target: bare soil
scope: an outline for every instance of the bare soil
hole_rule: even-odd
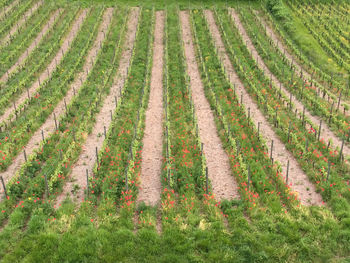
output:
[[[163,129],[162,125],[163,119],[163,87],[162,83],[163,77],[163,64],[164,46],[163,42],[164,36],[164,20],[165,18],[164,11],[156,11],[155,32],[153,54],[153,61],[150,88],[150,94],[148,106],[146,113],[145,126],[142,154],[140,185],[137,202],[144,202],[148,205],[152,205],[153,206],[159,203],[161,190],[161,169],[162,161]]]
[[[182,35],[184,43],[185,55],[187,66],[187,72],[190,78],[190,85],[191,85],[193,101],[197,116],[199,129],[199,136],[204,145],[204,149],[203,150],[206,158],[208,170],[208,176],[210,180],[215,198],[218,200],[239,198],[237,183],[235,181],[231,171],[228,156],[224,150],[217,132],[213,113],[205,96],[203,84],[201,80],[196,60],[194,45],[192,37],[188,11],[181,11],[180,16]]]
[[[257,63],[260,69],[264,71],[266,76],[270,76],[274,85],[281,88],[282,92],[286,94],[287,97],[290,97],[291,94],[284,86],[270,71],[267,67],[258,53],[249,37],[244,28],[241,22],[238,14],[232,9],[229,10],[239,31],[249,51],[251,52],[252,56]],[[320,139],[324,139],[327,141],[331,140],[336,148],[337,145],[340,149],[342,143],[341,139],[331,131],[327,124],[328,123],[323,122],[321,131],[321,135]],[[314,129],[319,127],[320,119],[319,117],[312,115],[305,107],[305,117],[311,121]],[[295,109],[297,109],[299,113],[303,112],[304,106],[296,97],[292,96],[292,100]],[[345,143],[344,145],[343,152],[345,156],[350,156],[350,149]],[[312,127],[306,125],[307,130]]]
[[[6,83],[8,80],[8,76],[13,72],[21,65],[23,64],[23,63],[31,53],[38,45],[41,41],[44,35],[51,29],[54,24],[55,20],[60,16],[60,12],[63,9],[59,9],[54,12],[50,18],[50,19],[44,26],[41,31],[35,39],[31,44],[23,53],[19,58],[17,62],[8,70],[8,72],[3,75],[0,79],[0,81]]]
[[[206,18],[208,22],[210,29],[212,35],[219,51],[219,55],[229,76],[231,82],[236,85],[236,94],[243,94],[243,103],[244,101],[246,111],[250,108],[251,119],[257,127],[259,122],[261,123],[261,135],[269,146],[272,140],[274,141],[273,154],[274,160],[280,162],[282,166],[286,166],[288,160],[290,161],[289,180],[291,188],[298,193],[299,200],[305,205],[322,205],[322,198],[316,191],[315,187],[309,180],[307,176],[300,167],[297,161],[294,157],[285,147],[283,143],[279,138],[261,112],[244,87],[233,67],[228,56],[220,34],[211,11],[205,11]]]
[[[120,62],[118,72],[114,79],[114,83],[111,88],[109,96],[105,100],[101,109],[96,118],[97,121],[92,131],[88,136],[82,148],[82,151],[75,165],[73,166],[71,174],[71,181],[67,183],[64,187],[62,194],[59,195],[56,201],[56,206],[60,204],[66,198],[67,194],[72,197],[71,192],[75,183],[80,187],[76,194],[76,202],[79,203],[84,200],[84,191],[86,188],[86,169],[91,176],[96,160],[95,148],[100,149],[103,144],[104,136],[97,136],[104,133],[104,128],[105,126],[107,131],[111,123],[110,113],[115,111],[115,98],[121,96],[119,91],[122,87],[126,79],[132,53],[132,48],[135,41],[137,27],[139,15],[139,8],[133,8],[129,17],[127,27],[126,40]],[[104,27],[108,27],[105,20]],[[109,8],[108,12],[113,12]]]

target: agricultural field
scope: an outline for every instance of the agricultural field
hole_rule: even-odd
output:
[[[0,262],[350,262],[350,2],[338,0],[328,1],[276,0],[195,2],[191,1],[78,0],[74,1],[24,0],[0,0]]]

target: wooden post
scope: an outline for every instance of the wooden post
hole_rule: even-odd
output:
[[[23,154],[24,152],[24,156],[25,162],[27,162],[27,158],[25,148]]]
[[[340,161],[342,158],[342,154],[344,145],[345,139],[343,138],[340,151],[339,154]]]
[[[8,195],[7,192],[6,187],[2,176],[0,176],[1,181],[4,191],[6,199]]]
[[[338,99],[337,110],[338,111],[339,110],[342,93],[342,91],[341,89],[340,94]]]
[[[328,162],[328,168],[326,181],[328,182],[329,177],[330,173],[331,164],[329,160]]]
[[[272,139],[271,144],[270,157],[271,161],[272,160],[273,150],[273,142],[274,142]]]
[[[46,200],[50,194],[48,185],[47,176],[48,175],[44,174],[45,183],[46,191]]]
[[[206,194],[208,194],[208,167],[206,167]]]
[[[45,139],[44,136],[44,132],[45,131],[41,130],[42,137],[42,141],[46,140]]]
[[[56,116],[55,111],[54,113],[54,117],[55,127],[57,131],[58,129],[58,128]]]
[[[86,173],[87,187],[87,198],[89,198],[89,178],[88,169],[86,169]]]
[[[248,107],[248,127],[250,124],[250,107]]]
[[[322,120],[320,120],[320,123],[318,133],[318,140],[320,140],[320,137],[322,125]]]
[[[248,165],[248,190],[249,192],[250,184],[250,165]]]
[[[99,164],[98,155],[98,149],[96,145],[95,152],[96,156],[96,160],[97,166]]]
[[[260,126],[261,122],[258,122],[258,142],[260,139]]]
[[[106,126],[104,126],[104,136],[106,140]]]
[[[286,184],[288,184],[289,168],[289,160],[288,158],[287,165],[286,178]]]

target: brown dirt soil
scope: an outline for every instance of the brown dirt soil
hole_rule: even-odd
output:
[[[84,9],[76,18],[72,26],[61,47],[56,54],[56,55],[48,66],[41,74],[37,81],[35,81],[28,91],[31,96],[35,96],[36,90],[40,87],[39,82],[39,78],[41,83],[51,76],[53,72],[56,68],[56,60],[58,66],[65,54],[69,49],[73,40],[77,35],[88,13],[88,9]],[[0,122],[12,121],[15,119],[14,112],[14,108],[10,106],[0,118]],[[19,106],[26,101],[28,97],[27,92],[23,92],[20,97],[16,100],[15,105]]]
[[[111,88],[109,96],[105,100],[101,109],[96,118],[97,121],[92,131],[88,136],[82,148],[82,151],[75,165],[73,166],[71,174],[71,181],[65,185],[62,193],[58,197],[56,201],[56,206],[59,206],[63,202],[67,195],[67,194],[72,197],[71,192],[75,183],[81,188],[76,192],[76,202],[79,203],[84,200],[84,191],[86,188],[86,168],[91,176],[92,175],[92,171],[96,161],[95,148],[100,149],[103,144],[104,136],[97,136],[104,133],[104,125],[107,131],[111,123],[110,112],[115,112],[115,97],[119,97],[121,89],[126,79],[132,53],[132,48],[134,44],[135,40],[139,14],[139,8],[133,8],[129,16],[130,18],[128,21],[127,30],[123,53],[122,53],[118,71],[114,79],[114,83]]]
[[[42,1],[38,1],[29,9],[25,12],[20,20],[16,22],[16,23],[11,29],[7,36],[6,36],[0,41],[0,45],[3,45],[7,43],[10,39],[10,37],[14,35],[22,26],[25,22],[44,2]]]
[[[60,16],[60,11],[63,9],[59,9],[54,12],[50,18],[50,19],[44,26],[41,31],[35,39],[31,44],[23,53],[19,58],[17,62],[9,69],[7,73],[6,73],[0,78],[0,82],[2,82],[6,83],[8,80],[8,76],[13,72],[21,65],[23,64],[23,63],[31,53],[37,46],[39,44],[43,37],[51,28],[54,24],[55,20]]]
[[[150,94],[148,106],[146,113],[145,124],[145,128],[143,142],[141,169],[140,186],[137,201],[137,203],[144,202],[148,205],[152,205],[153,206],[159,203],[161,190],[161,169],[162,161],[163,129],[162,125],[163,119],[163,87],[162,83],[163,77],[163,64],[164,46],[163,42],[164,36],[164,20],[165,18],[164,11],[157,11],[156,13],[153,54],[153,61],[150,88]]]
[[[107,30],[109,24],[108,20],[111,12],[107,10],[103,16],[103,20],[100,26],[98,35],[94,42],[93,46],[90,50],[85,60],[84,66],[82,71],[76,76],[74,81],[66,94],[65,99],[68,106],[74,97],[74,89],[77,93],[80,88],[87,78],[87,71],[90,71],[97,56],[96,55],[100,47],[100,41],[103,42],[105,34],[103,32]],[[41,131],[45,131],[44,132],[45,137],[49,137],[51,132],[52,134],[56,129],[55,125],[54,116],[55,114],[58,122],[61,116],[65,113],[65,107],[64,100],[61,100],[50,115],[46,120],[44,124],[36,131],[29,141],[25,147],[25,149],[27,156],[33,153],[39,144],[42,139]],[[0,174],[4,179],[6,183],[14,176],[21,166],[25,161],[23,152],[20,152],[15,158],[11,164],[6,171]]]
[[[182,35],[184,43],[185,55],[187,66],[187,72],[190,78],[190,82],[192,90],[192,95],[199,126],[199,135],[204,145],[204,149],[203,150],[206,158],[208,170],[208,174],[212,187],[216,200],[240,198],[237,190],[238,186],[233,177],[230,167],[228,156],[224,150],[217,132],[213,114],[210,108],[210,106],[205,96],[204,89],[196,61],[194,45],[192,38],[188,11],[181,11],[180,16]]]
[[[263,60],[259,55],[250,39],[243,26],[241,22],[238,14],[232,9],[229,10],[237,27],[243,39],[243,40],[255,61],[257,61],[259,68],[264,71],[266,76],[271,76],[272,81],[275,86],[280,87],[283,93],[289,98],[291,93],[284,87],[276,77],[272,74],[263,61]],[[332,132],[324,121],[323,122],[320,140],[321,138],[325,139],[327,141],[332,140],[334,146],[338,146],[340,149],[342,142],[342,140]],[[314,128],[318,128],[321,119],[319,117],[312,115],[305,107],[305,117],[311,121]],[[295,98],[295,96],[292,96],[292,100],[295,109],[297,109],[299,113],[303,112],[304,107],[302,103]],[[350,156],[350,149],[345,143],[344,145],[343,152],[345,156]],[[307,130],[311,128],[310,126],[306,126]]]
[[[298,196],[304,205],[322,205],[322,198],[316,191],[314,185],[309,181],[307,176],[300,167],[297,161],[294,157],[285,147],[268,122],[260,111],[255,103],[245,89],[234,69],[227,54],[217,26],[211,11],[206,11],[205,13],[210,29],[212,35],[219,51],[220,58],[222,61],[228,73],[231,82],[236,85],[236,94],[243,94],[243,103],[244,101],[246,111],[250,108],[251,119],[257,127],[259,122],[261,123],[261,135],[265,140],[268,146],[270,146],[272,140],[274,141],[273,154],[274,160],[280,162],[282,166],[286,165],[288,160],[290,161],[289,180],[291,188],[298,193]]]

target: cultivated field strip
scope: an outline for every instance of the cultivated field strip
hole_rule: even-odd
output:
[[[31,96],[35,95],[35,91],[40,87],[40,83],[43,82],[50,77],[70,47],[72,42],[77,35],[82,24],[88,13],[88,9],[84,9],[79,15],[74,22],[70,31],[63,42],[61,47],[44,72],[42,72],[37,81],[33,83],[31,87],[27,91],[27,93],[24,93],[13,103],[18,106],[24,103],[28,98],[28,94]],[[15,120],[15,113],[14,115],[15,110],[13,107],[9,107],[5,112],[0,118],[0,122],[4,122],[11,121]]]
[[[9,13],[9,11],[19,4],[19,1],[21,0],[15,0],[11,2],[12,3],[8,5],[3,8],[2,12],[0,12],[0,21],[1,21],[6,18],[7,13]]]
[[[72,101],[67,107],[66,114],[62,116],[58,124],[58,128],[56,132],[45,138],[38,150],[28,157],[28,161],[22,166],[18,174],[13,178],[9,184],[10,190],[19,181],[28,190],[23,193],[31,196],[30,192],[35,189],[36,195],[40,198],[47,195],[52,200],[61,190],[71,169],[71,165],[78,156],[82,145],[86,138],[86,130],[91,129],[94,123],[92,120],[98,111],[98,103],[108,92],[108,86],[104,85],[109,81],[111,71],[110,66],[111,59],[115,50],[115,44],[119,36],[120,29],[124,24],[126,16],[119,12],[115,12],[112,17],[112,26],[110,26],[104,42],[95,64],[86,81]],[[83,27],[84,31],[81,35],[89,38],[93,35],[97,35],[98,24],[96,19],[101,19],[103,8],[93,9],[94,16],[87,18],[88,23],[84,23]],[[75,55],[71,54],[73,61],[78,60],[75,56],[85,57],[78,48],[82,46],[75,42],[73,46]],[[50,192],[40,186],[40,181],[47,175]],[[40,158],[40,165],[35,165]],[[96,90],[102,91],[98,95]],[[98,86],[102,84],[102,89]],[[90,32],[93,27],[92,34]]]
[[[40,6],[44,4],[44,2],[42,1],[38,1],[28,10],[26,12],[20,20],[16,22],[16,23],[5,37],[1,39],[0,44],[1,45],[3,45],[9,42],[13,36],[23,25],[29,18],[31,16],[37,11]]]
[[[303,72],[301,77],[305,83],[309,83],[313,81],[315,77],[308,72],[293,56],[288,50],[285,46],[283,42],[282,42],[274,31],[260,14],[261,13],[255,10],[254,13],[258,22],[264,27],[266,31],[266,35],[270,38],[275,47],[277,47],[287,60],[291,64],[295,67],[295,72],[298,73]],[[346,93],[344,97],[344,94],[341,99],[339,108],[342,112],[344,109],[345,104],[347,109],[349,107],[349,99],[345,97]],[[339,91],[337,95],[329,89],[327,91],[327,96],[331,98],[331,102],[338,103]],[[319,98],[322,97],[320,92]],[[350,114],[346,112],[347,116]],[[338,89],[341,90],[343,89]]]
[[[0,82],[7,82],[9,77],[18,67],[22,65],[31,53],[37,46],[50,29],[51,29],[55,22],[61,14],[62,9],[59,9],[54,12],[50,18],[50,19],[44,26],[40,32],[30,45],[22,54],[18,59],[14,65],[12,65],[10,69],[8,69],[6,73],[0,78]]]
[[[153,58],[151,78],[149,99],[145,122],[146,124],[144,133],[142,155],[141,172],[139,193],[137,202],[144,202],[148,205],[157,205],[160,199],[161,185],[161,168],[163,160],[162,156],[163,134],[162,121],[163,123],[163,79],[163,65],[164,47],[163,43],[164,35],[164,11],[156,11],[155,30],[153,49]]]
[[[6,17],[6,19],[1,20],[0,29],[0,42],[2,42],[2,40],[7,34],[18,20],[20,20],[24,13],[32,7],[33,3],[37,2],[33,0],[25,0],[15,8],[12,9]]]
[[[309,181],[307,176],[300,167],[297,161],[293,156],[286,148],[283,143],[271,127],[268,120],[264,116],[246,90],[236,73],[226,53],[226,50],[213,16],[212,11],[206,11],[205,14],[214,40],[219,52],[220,57],[228,73],[230,80],[235,86],[238,94],[243,94],[244,102],[246,110],[250,107],[250,114],[256,127],[260,122],[261,133],[268,145],[271,145],[271,141],[274,140],[274,160],[279,161],[283,166],[289,160],[291,167],[292,167],[289,172],[289,176],[292,189],[297,192],[301,202],[305,205],[319,205],[322,203],[322,199],[320,195],[316,193],[314,185]]]
[[[301,71],[299,78],[298,75],[299,74],[292,63],[289,64],[287,59],[276,45],[270,39],[263,26],[259,26],[259,21],[252,10],[244,9],[240,9],[240,14],[241,20],[256,49],[264,60],[265,64],[271,71],[288,90],[302,102],[305,107],[314,115],[322,119],[324,123],[328,123],[329,129],[337,136],[341,139],[345,137],[345,144],[350,138],[350,121],[349,112],[347,112],[348,106],[344,101],[341,104],[341,94],[337,97],[329,91],[331,89],[323,87],[313,80],[305,80]],[[336,91],[337,94],[340,89],[340,93],[345,94],[341,88]]]
[[[113,117],[112,122],[100,151],[96,168],[89,184],[90,194],[102,200],[111,200],[119,203],[121,207],[128,207],[136,201],[138,190],[138,184],[141,167],[140,167],[145,114],[148,98],[151,74],[154,29],[155,13],[154,9],[142,9],[138,21],[136,37],[126,81],[122,90],[122,95],[117,102],[117,109]],[[128,220],[132,221],[134,217],[134,213],[129,213]],[[130,230],[134,230],[133,224],[130,224]]]
[[[211,182],[214,195],[217,200],[238,198],[237,185],[234,179],[231,175],[231,171],[229,163],[228,157],[222,146],[220,139],[218,136],[216,128],[213,114],[211,111],[210,106],[205,96],[195,56],[194,44],[193,43],[189,18],[189,14],[185,11],[181,11],[180,16],[187,66],[188,74],[190,78],[192,93],[199,129],[199,135],[204,145],[203,151],[207,161],[208,175]]]
[[[266,76],[270,76],[272,80],[276,87],[280,87],[283,92],[289,97],[293,97],[292,95],[277,78],[273,75],[265,64],[255,48],[244,28],[241,22],[238,14],[232,9],[229,9],[235,24],[239,31],[247,47],[250,51],[254,59],[257,63],[260,68],[265,72]],[[313,115],[307,110],[299,100],[294,97],[293,101],[295,109],[297,109],[300,114],[305,110],[305,115],[312,123],[312,127],[307,128],[317,127],[321,120],[320,118]],[[322,127],[321,135],[325,140],[334,142],[334,145],[340,149],[342,144],[342,140],[332,132],[325,123]],[[345,156],[350,156],[350,147],[344,144],[343,148],[343,152]]]
[[[45,24],[50,18],[54,11],[59,9],[52,5],[42,5],[37,11],[37,13],[30,18],[26,23],[26,26],[22,29],[19,32],[12,40],[8,45],[0,47],[0,61],[1,65],[0,70],[0,76],[4,75],[11,66],[16,62],[18,58],[29,46],[35,38],[40,32]]]
[[[24,110],[27,102],[29,103],[34,97],[29,94],[28,90],[30,86],[32,86],[35,81],[39,81],[42,86],[40,75],[44,70],[48,71],[47,66],[55,56],[60,48],[62,43],[79,13],[79,8],[76,7],[68,9],[64,10],[62,15],[55,21],[54,25],[38,45],[27,58],[23,64],[14,71],[12,75],[10,75],[8,80],[0,91],[0,114],[2,115],[8,107],[11,102],[14,106],[19,106],[14,114],[17,114]],[[13,104],[17,99],[26,89],[27,91],[28,101],[22,105],[15,105]],[[2,123],[1,127],[7,126],[6,123]]]
[[[85,58],[84,66],[80,73],[75,75],[74,82],[70,85],[69,89],[64,98],[58,104],[53,111],[48,117],[43,125],[36,131],[28,142],[25,146],[23,151],[18,154],[14,159],[12,163],[5,172],[1,174],[6,182],[14,176],[25,161],[24,150],[26,151],[26,155],[29,156],[35,151],[42,140],[42,132],[45,132],[45,136],[48,137],[54,132],[56,131],[57,120],[61,119],[65,112],[65,107],[70,104],[76,93],[79,92],[80,88],[87,78],[88,74],[91,70],[96,61],[97,55],[101,47],[101,42],[103,42],[105,37],[105,33],[109,25],[111,17],[111,11],[107,10],[104,15],[102,19],[102,23],[98,30],[98,34],[91,49],[90,49],[88,54]]]
[[[128,22],[125,41],[119,64],[119,67],[109,94],[103,103],[103,105],[96,117],[97,122],[95,124],[91,132],[82,146],[82,150],[77,161],[74,165],[71,172],[71,181],[66,184],[62,193],[56,200],[56,206],[62,203],[68,194],[72,197],[70,194],[73,188],[73,184],[77,184],[80,188],[75,196],[78,202],[81,202],[84,198],[84,190],[86,187],[86,170],[92,175],[94,166],[96,163],[96,147],[100,150],[105,138],[104,136],[98,136],[109,129],[112,121],[111,117],[114,113],[116,109],[115,98],[120,99],[121,91],[128,73],[128,69],[130,65],[130,61],[136,36],[138,21],[140,12],[138,8],[132,8],[128,17]]]

